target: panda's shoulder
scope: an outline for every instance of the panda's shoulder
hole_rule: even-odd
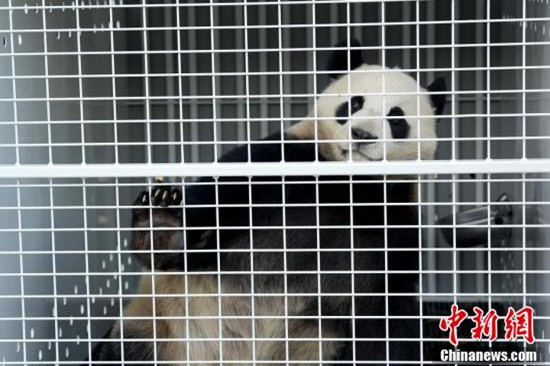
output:
[[[276,132],[260,140],[248,142],[230,151],[221,157],[218,161],[223,163],[236,162],[281,162],[282,152],[284,149],[284,161],[296,162],[301,161],[313,161],[315,157],[315,151],[314,144],[303,141],[293,134],[288,132]]]

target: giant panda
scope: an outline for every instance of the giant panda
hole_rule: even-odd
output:
[[[413,177],[387,177],[384,184],[381,176],[278,177],[275,169],[273,177],[202,178],[182,191],[178,187],[163,185],[142,193],[134,203],[132,248],[145,268],[138,295],[125,307],[123,321],[115,323],[106,340],[95,349],[93,358],[97,360],[164,361],[251,364],[293,363],[317,365],[333,362],[355,364],[362,361],[384,361],[389,356],[392,362],[419,360],[419,321],[405,316],[418,315],[417,284],[419,261],[417,187]],[[433,159],[436,149],[436,119],[445,105],[445,82],[439,78],[424,90],[411,76],[398,70],[364,64],[358,41],[350,40],[337,45],[328,62],[331,81],[306,117],[300,122],[255,144],[236,148],[221,158],[219,162],[265,162],[360,161]],[[385,342],[386,337],[399,338],[400,342]],[[403,316],[403,319],[386,319],[386,315]],[[152,265],[155,269],[154,283],[150,274]],[[151,293],[160,295],[152,302]]]

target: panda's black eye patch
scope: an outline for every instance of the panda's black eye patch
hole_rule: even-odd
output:
[[[409,125],[407,121],[404,117],[405,115],[403,111],[400,107],[393,107],[390,111],[387,116],[390,126],[393,138],[398,139],[407,137],[409,133]]]
[[[344,102],[337,108],[335,116],[338,123],[345,124],[351,115],[352,115],[358,111],[363,107],[364,101],[364,96],[353,96],[348,102]]]

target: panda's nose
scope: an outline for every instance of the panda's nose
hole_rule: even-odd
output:
[[[352,128],[351,132],[352,134],[352,138],[358,140],[375,140],[378,138],[377,137],[366,131],[359,128]],[[373,141],[363,141],[362,143],[368,144],[373,143],[375,142]]]

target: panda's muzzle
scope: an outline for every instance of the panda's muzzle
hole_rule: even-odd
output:
[[[352,128],[351,131],[352,139],[357,140],[364,140],[359,142],[359,143],[364,144],[370,144],[375,143],[378,138],[379,137],[375,136],[368,132],[362,129],[358,128]]]

